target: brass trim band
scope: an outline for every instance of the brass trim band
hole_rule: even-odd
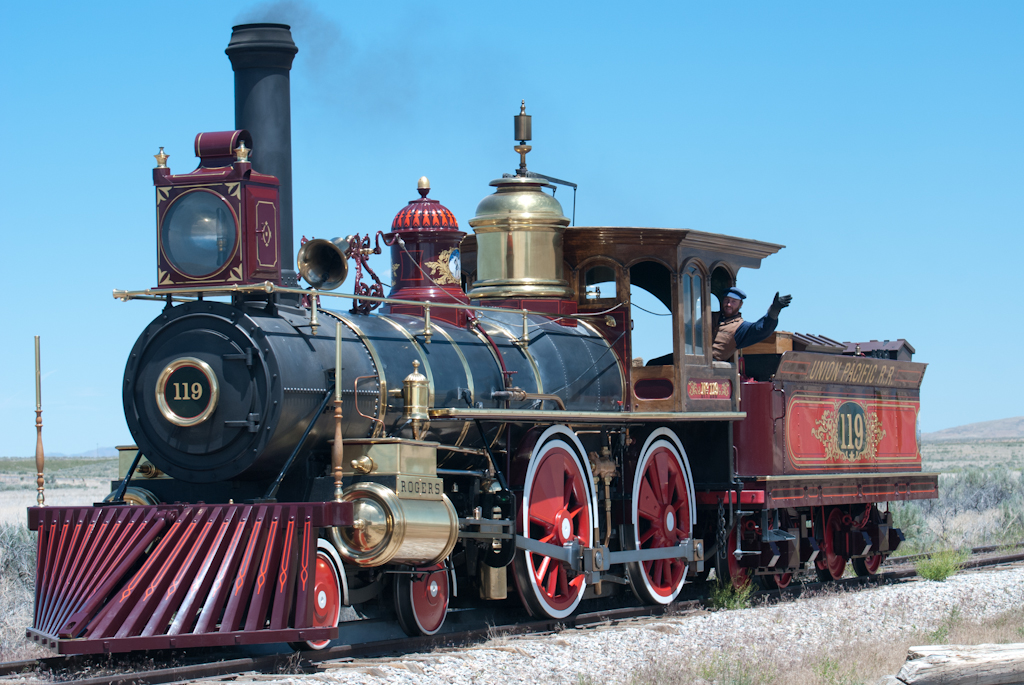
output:
[[[378,315],[379,319],[385,321],[406,337],[413,345],[415,350],[419,353],[423,366],[424,371],[428,384],[428,406],[433,408],[435,401],[435,389],[432,370],[429,361],[428,357],[419,342],[408,330],[395,321],[384,315]]]
[[[218,405],[219,397],[219,383],[215,374],[209,364],[199,359],[192,357],[182,357],[172,362],[165,367],[157,379],[155,390],[157,406],[162,416],[172,424],[183,427],[195,426],[207,420],[213,413]],[[206,378],[210,386],[210,399],[202,412],[194,417],[183,417],[174,412],[167,403],[165,396],[166,385],[170,377],[174,372],[183,367],[192,367],[198,369]]]
[[[332,317],[348,326],[367,350],[377,373],[380,395],[378,400],[377,417],[378,421],[383,422],[386,411],[387,397],[387,387],[386,378],[383,372],[383,363],[375,348],[359,326],[335,311],[323,309],[321,313]]]

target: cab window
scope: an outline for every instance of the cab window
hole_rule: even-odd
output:
[[[696,266],[689,266],[684,273],[682,281],[682,306],[684,322],[684,355],[704,356],[703,295],[703,279],[699,270]]]
[[[615,271],[611,266],[599,265],[588,269],[584,275],[584,288],[583,303],[606,300],[613,300],[617,298],[616,276]]]

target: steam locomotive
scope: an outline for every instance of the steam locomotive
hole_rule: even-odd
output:
[[[395,216],[389,233],[305,242],[292,266],[289,70],[296,48],[284,24],[235,26],[227,52],[236,74],[236,129],[196,136],[197,170],[172,175],[161,147],[153,174],[157,207],[157,286],[143,291],[114,291],[121,300],[155,300],[165,305],[132,348],[123,377],[124,412],[136,444],[122,449],[121,477],[104,503],[83,507],[33,507],[28,520],[40,538],[35,616],[27,635],[61,653],[119,652],[159,648],[279,642],[321,649],[338,637],[342,608],[392,616],[409,635],[438,633],[451,608],[519,600],[532,615],[564,619],[586,600],[632,594],[641,603],[670,604],[688,581],[703,580],[713,566],[720,578],[784,588],[801,568],[838,579],[849,561],[858,575],[873,574],[903,538],[884,503],[937,496],[937,475],[922,472],[915,427],[924,363],[866,355],[827,338],[779,332],[727,362],[712,359],[711,295],[722,298],[742,268],[756,268],[782,245],[685,229],[572,226],[549,189],[561,181],[528,170],[532,120],[523,107],[514,119],[518,170],[492,181],[466,233],[420,178],[418,196]],[[633,356],[630,287],[647,290],[672,313],[671,353],[646,364]],[[389,294],[367,260],[386,249],[392,253]],[[354,270],[354,294],[336,292]]]

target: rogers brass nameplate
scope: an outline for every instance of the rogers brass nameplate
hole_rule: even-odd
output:
[[[415,499],[438,500],[442,499],[443,489],[443,482],[441,478],[409,476],[399,475],[396,479],[396,493],[400,498],[409,499]]]

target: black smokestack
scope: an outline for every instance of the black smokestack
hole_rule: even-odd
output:
[[[294,269],[290,110],[290,70],[294,56],[298,50],[292,39],[289,25],[270,23],[255,23],[235,26],[226,53],[231,61],[235,76],[235,129],[247,129],[253,137],[252,161],[254,170],[276,176],[280,183],[280,244],[283,285],[293,287],[298,283]]]

